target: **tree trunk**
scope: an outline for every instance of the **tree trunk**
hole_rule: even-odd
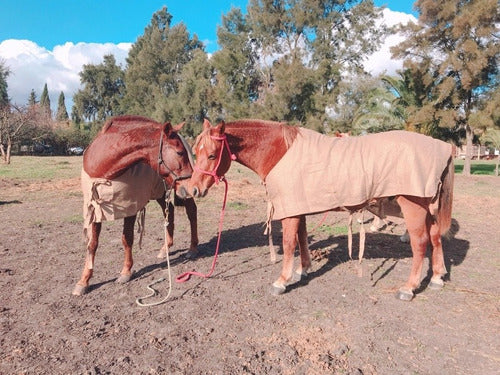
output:
[[[496,161],[495,176],[497,176],[498,178],[499,174],[499,169],[500,159],[500,155],[498,155],[496,160],[498,161]]]
[[[12,143],[10,139],[9,138],[7,145],[7,149],[5,157],[5,164],[10,164],[11,154]]]
[[[473,132],[471,127],[467,124],[466,127],[466,154],[465,158],[463,171],[463,175],[468,176],[472,175],[471,174],[471,164],[473,143]]]

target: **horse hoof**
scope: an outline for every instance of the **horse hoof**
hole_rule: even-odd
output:
[[[281,285],[277,285],[273,284],[270,289],[270,293],[273,295],[277,296],[282,294],[285,293],[286,289],[286,287]]]
[[[167,252],[165,250],[161,249],[157,255],[158,260],[159,259],[163,259],[167,257]]]
[[[405,290],[401,290],[401,288],[395,295],[397,299],[404,301],[410,301],[412,300],[414,296],[413,292]]]
[[[428,288],[432,290],[440,290],[443,288],[444,284],[443,280],[442,279],[434,280],[431,279],[430,284],[429,282]]]
[[[187,250],[189,251],[185,254],[185,258],[188,259],[195,259],[197,257],[198,253],[198,251],[196,250]]]
[[[306,271],[303,271],[299,272],[295,271],[292,276],[292,281],[295,282],[299,282],[302,278],[306,278],[308,275]]]
[[[88,291],[88,286],[84,286],[77,284],[74,288],[72,292],[72,295],[79,296],[81,296],[87,293]]]
[[[122,284],[126,283],[130,281],[132,277],[132,275],[121,275],[116,279],[116,283]]]

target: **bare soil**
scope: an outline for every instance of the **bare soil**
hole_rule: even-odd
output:
[[[220,253],[214,275],[208,279],[193,277],[186,283],[173,283],[171,295],[167,302],[155,307],[139,307],[135,298],[150,294],[145,286],[162,277],[168,278],[165,261],[155,257],[163,242],[163,224],[160,211],[154,202],[149,203],[142,249],[134,248],[134,278],[124,286],[115,282],[122,265],[121,221],[104,223],[90,293],[81,297],[71,295],[72,288],[79,278],[85,255],[82,235],[81,196],[78,179],[31,184],[0,178],[0,374],[7,374],[417,374],[497,374],[500,367],[500,259],[498,249],[500,242],[500,178],[456,176],[453,236],[444,240],[445,258],[449,273],[444,289],[435,292],[427,288],[428,276],[426,264],[421,288],[412,302],[397,301],[393,295],[410,274],[411,247],[398,241],[405,228],[397,224],[382,232],[367,235],[363,274],[359,278],[357,263],[347,258],[346,213],[331,213],[319,227],[323,215],[309,216],[308,223],[313,269],[308,279],[291,286],[286,294],[276,297],[269,293],[270,284],[280,275],[281,263],[271,264],[267,237],[263,235],[266,210],[265,192],[257,176],[236,164],[228,174],[229,192]],[[200,255],[195,261],[183,258],[189,246],[188,222],[181,206],[176,209],[175,243],[170,253],[172,278],[188,269],[207,273],[212,264],[224,187],[220,185],[199,201]],[[153,299],[161,300],[168,291],[168,280],[153,286],[161,293]],[[273,224],[274,244],[281,244],[280,223]]]

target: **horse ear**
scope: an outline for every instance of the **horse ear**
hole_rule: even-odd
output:
[[[203,130],[205,130],[211,127],[211,125],[210,121],[206,118],[205,117],[203,124]]]
[[[219,135],[223,135],[225,130],[225,122],[223,120],[215,127],[216,131],[218,131]]]
[[[185,124],[185,122],[183,122],[178,124],[174,126],[173,125],[173,130],[176,132],[180,131],[181,129]]]
[[[172,129],[172,126],[170,122],[167,122],[163,124],[163,129],[164,133],[168,134]]]

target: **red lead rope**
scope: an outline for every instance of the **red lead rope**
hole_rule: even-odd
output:
[[[177,276],[176,278],[176,282],[181,283],[188,281],[192,275],[193,275],[205,278],[209,278],[212,274],[214,272],[219,250],[220,246],[220,242],[222,229],[225,210],[226,205],[228,186],[228,181],[223,177],[219,179],[225,183],[225,188],[223,204],[221,211],[219,224],[217,244],[211,269],[208,274],[204,274],[194,271],[189,271]]]

